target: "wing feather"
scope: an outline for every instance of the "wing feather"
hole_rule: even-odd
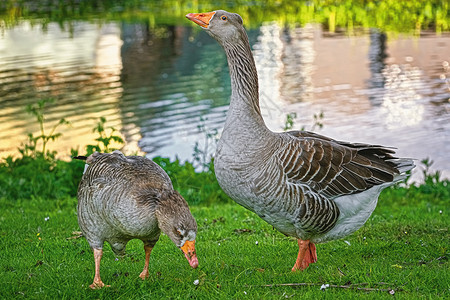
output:
[[[317,134],[304,131],[292,131],[284,134],[289,140],[288,146],[283,148],[278,155],[280,162],[289,181],[293,183],[307,185],[319,194],[332,198],[344,195],[361,192],[375,185],[393,181],[395,175],[399,174],[393,149],[377,145],[371,145],[359,143],[355,144],[337,141]]]

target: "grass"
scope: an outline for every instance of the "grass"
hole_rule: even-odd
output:
[[[107,244],[101,266],[102,280],[111,287],[93,291],[88,286],[93,280],[94,264],[92,253],[85,238],[67,239],[78,229],[75,198],[69,197],[52,200],[37,198],[13,201],[4,198],[0,199],[2,210],[0,218],[0,298],[59,299],[139,299],[162,298],[235,299],[279,299],[304,297],[309,298],[340,299],[357,298],[380,299],[393,297],[385,290],[392,289],[399,299],[422,298],[448,298],[450,293],[448,210],[448,194],[437,194],[412,187],[391,189],[383,193],[377,208],[364,227],[346,239],[318,245],[318,261],[303,272],[291,273],[298,249],[296,241],[280,234],[254,214],[235,204],[195,205],[190,208],[198,223],[199,229],[196,246],[200,266],[193,271],[180,251],[163,235],[151,254],[150,277],[143,282],[138,276],[143,267],[144,253],[141,241],[133,240],[128,244],[126,257],[116,260]],[[321,284],[342,285],[367,289],[361,290],[332,287],[320,291]],[[315,284],[307,286],[275,286],[287,283]],[[199,279],[198,286],[192,283]]]

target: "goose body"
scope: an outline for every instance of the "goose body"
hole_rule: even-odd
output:
[[[194,269],[199,264],[195,252],[195,240],[197,229],[197,225],[189,210],[187,203],[173,187],[169,177],[159,166],[152,161],[144,157],[134,156],[124,156],[119,150],[112,153],[94,153],[85,160],[89,166],[84,173],[78,189],[78,204],[77,209],[79,226],[94,252],[95,266],[95,277],[91,288],[100,288],[104,286],[100,276],[100,263],[104,241],[109,243],[114,253],[122,255],[128,241],[135,238],[143,241],[145,253],[145,265],[140,277],[144,279],[149,276],[148,269],[150,253],[159,238],[161,231],[168,235],[171,240],[183,251],[190,264]]]
[[[217,180],[224,191],[239,204],[254,212],[267,222],[284,234],[298,239],[299,253],[293,270],[304,269],[311,263],[317,261],[315,244],[342,238],[359,229],[368,219],[376,206],[378,197],[383,189],[405,178],[405,172],[415,167],[412,160],[395,158],[393,149],[377,145],[355,144],[339,141],[310,132],[302,131],[294,131],[278,133],[270,131],[265,124],[260,111],[258,89],[258,78],[251,50],[241,16],[218,9],[210,13],[188,14],[186,17],[201,26],[224,48],[227,58],[230,72],[232,91],[230,105],[222,135],[218,143],[214,161]]]

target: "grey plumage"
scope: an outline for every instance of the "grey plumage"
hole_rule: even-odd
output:
[[[219,141],[215,157],[215,172],[220,185],[226,193],[238,203],[253,211],[284,234],[295,237],[299,240],[300,252],[293,270],[306,268],[308,264],[316,261],[314,244],[340,238],[353,232],[362,226],[375,208],[378,196],[382,189],[405,178],[405,172],[413,168],[415,163],[410,159],[399,159],[394,156],[395,151],[391,148],[376,145],[356,144],[338,141],[311,132],[297,131],[274,133],[267,128],[260,112],[257,74],[247,35],[242,25],[242,19],[239,15],[221,10],[202,14],[188,14],[186,17],[204,28],[223,48],[226,54],[230,72],[232,91],[230,105],[222,135]]]
[[[109,154],[95,153],[88,157],[86,161],[89,166],[83,176],[78,189],[78,223],[84,235],[92,248],[101,251],[105,240],[109,243],[115,254],[122,255],[128,241],[135,238],[143,241],[146,254],[150,255],[151,248],[155,245],[159,238],[161,231],[168,235],[177,247],[182,248],[187,241],[195,242],[197,225],[189,210],[187,203],[178,192],[174,190],[169,177],[159,166],[152,161],[144,157],[134,156],[124,156],[119,150]],[[195,254],[195,249],[189,253],[185,252],[192,267],[196,267],[198,263]],[[142,277],[147,277],[149,272],[143,272]],[[93,287],[97,287],[94,279]],[[148,268],[148,259],[145,264]]]

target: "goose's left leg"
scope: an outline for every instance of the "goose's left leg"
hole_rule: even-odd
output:
[[[110,285],[105,285],[102,281],[100,275],[100,264],[103,253],[102,249],[99,249],[93,248],[95,264],[95,273],[93,282],[90,286],[91,289],[100,289],[104,287],[110,287]]]
[[[292,269],[292,271],[302,270],[306,269],[309,265],[311,263],[313,263],[317,261],[317,257],[315,244],[311,242],[308,240],[304,240],[298,239],[299,251],[297,259],[295,264]]]

